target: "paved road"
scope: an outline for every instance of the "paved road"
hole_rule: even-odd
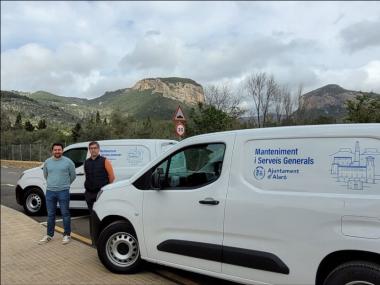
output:
[[[23,212],[23,207],[17,204],[15,196],[15,187],[18,179],[20,175],[25,169],[17,168],[10,168],[2,166],[1,169],[1,204],[16,210]],[[72,218],[72,231],[85,237],[90,239],[89,227],[88,210],[72,210],[70,211]],[[46,215],[42,216],[37,216],[31,217],[39,222],[46,222]],[[57,226],[62,226],[61,217],[58,210],[57,215]]]
[[[149,264],[147,267],[156,272],[164,272],[164,275],[169,276],[178,283],[196,285],[196,284],[209,285],[215,284],[226,285],[237,285],[237,283],[225,281],[185,271],[153,264]],[[23,213],[23,207],[17,204],[15,196],[15,189],[18,178],[25,169],[1,166],[1,204],[14,209]],[[88,210],[71,210],[72,224],[72,232],[90,239],[89,228]],[[32,218],[39,222],[46,222],[46,216],[34,216]],[[62,227],[62,222],[58,222],[61,216],[57,214],[57,225]]]

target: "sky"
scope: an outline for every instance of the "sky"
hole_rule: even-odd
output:
[[[191,78],[205,87],[211,84],[240,86],[248,76],[260,72],[272,74],[276,81],[294,90],[302,83],[305,92],[330,84],[338,84],[345,89],[380,92],[380,2],[302,2],[229,2],[225,1],[199,2],[102,2],[78,2],[74,1],[62,2],[21,2],[1,1],[1,89],[31,92],[43,90],[62,96],[73,96],[83,98],[93,98],[101,96],[105,92],[133,86],[138,80],[149,77],[180,77]]]

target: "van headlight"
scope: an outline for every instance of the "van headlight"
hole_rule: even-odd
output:
[[[103,190],[100,190],[97,195],[96,200],[97,202],[103,192]]]
[[[19,175],[18,180],[19,180],[23,177],[25,173],[23,172]]]

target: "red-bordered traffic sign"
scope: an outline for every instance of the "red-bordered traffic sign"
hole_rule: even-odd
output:
[[[182,137],[185,133],[185,125],[183,123],[179,122],[178,122],[175,127],[175,129],[177,136]]]
[[[182,122],[186,121],[186,119],[182,110],[180,106],[178,106],[178,107],[175,113],[174,112],[173,121],[175,122],[180,121],[178,122]]]

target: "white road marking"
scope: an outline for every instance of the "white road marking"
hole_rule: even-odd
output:
[[[71,220],[75,220],[89,217],[89,215],[85,215],[87,216],[80,216],[71,218]],[[41,225],[45,225],[48,223],[46,222],[40,222]],[[57,219],[56,222],[60,222],[64,220],[62,219]]]
[[[5,186],[14,187],[16,186],[12,184],[1,184],[1,186]]]
[[[2,168],[10,168],[7,166],[3,165]]]

